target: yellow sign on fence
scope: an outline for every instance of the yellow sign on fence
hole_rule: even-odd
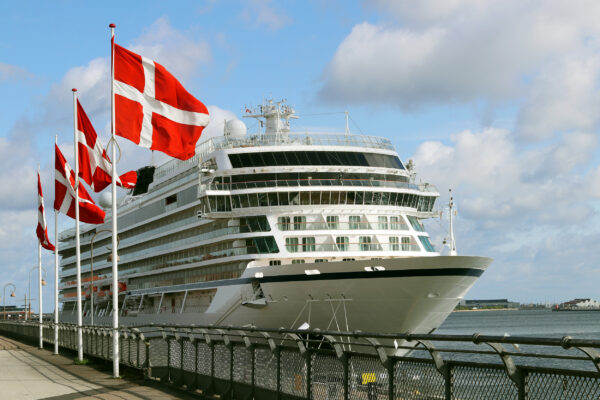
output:
[[[374,373],[362,373],[362,385],[365,385],[369,383],[373,383],[376,382],[376,374]]]

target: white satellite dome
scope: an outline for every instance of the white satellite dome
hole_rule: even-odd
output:
[[[224,131],[225,136],[241,137],[246,135],[247,131],[246,125],[242,121],[238,119],[233,119],[225,122],[225,127]]]
[[[101,192],[99,199],[99,203],[102,208],[106,209],[111,207],[112,205],[112,195],[111,191],[106,191],[102,193]]]

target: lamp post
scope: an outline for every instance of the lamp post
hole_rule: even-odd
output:
[[[31,281],[31,272],[35,270],[38,270],[38,266],[34,266],[29,272],[28,277],[29,277],[28,282],[28,288],[29,308],[29,313],[31,310],[31,289],[30,285]],[[41,281],[41,285],[45,287],[47,283],[45,279],[42,279]],[[44,268],[42,266],[42,271],[45,277],[46,273],[46,272]]]
[[[16,297],[15,290],[16,292],[16,286],[12,283],[8,283],[4,285],[3,290],[3,308],[4,320],[6,320],[6,309],[5,311],[6,303],[6,298],[5,291],[8,286],[12,286],[13,289],[11,293],[10,292],[10,297]]]
[[[102,232],[107,232],[111,233],[113,231],[109,229],[102,229],[95,232],[91,239],[90,246],[90,274],[91,278],[90,291],[90,296],[91,304],[90,311],[91,318],[90,325],[94,325],[94,281],[93,258],[93,247],[94,241],[97,235]],[[119,239],[117,235],[117,245],[118,247]]]

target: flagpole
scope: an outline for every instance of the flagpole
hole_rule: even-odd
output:
[[[83,358],[82,320],[82,307],[81,298],[82,294],[81,285],[81,268],[80,245],[79,211],[79,198],[78,194],[79,184],[79,173],[77,129],[77,89],[72,88],[73,96],[74,126],[74,161],[75,183],[75,223],[76,255],[76,272],[77,290],[76,294],[77,298],[77,323],[78,327],[77,332],[77,342],[78,360],[82,362]],[[68,181],[70,177],[66,177]]]
[[[58,269],[58,212],[55,208],[54,212],[55,218],[55,252],[54,250],[55,274],[54,303],[55,310],[54,308],[54,354],[57,355],[59,354],[58,347],[59,347],[58,330],[59,315],[58,314],[58,286],[59,282]],[[55,146],[57,143],[57,134],[55,137]]]
[[[113,297],[112,312],[113,322],[112,326],[113,330],[113,378],[119,378],[119,339],[118,328],[119,324],[118,311],[118,300],[119,294],[118,279],[117,228],[117,210],[116,187],[116,181],[117,177],[116,166],[117,161],[116,152],[115,121],[114,86],[114,50],[115,24],[110,24],[111,36],[111,140],[112,144],[111,148],[112,162],[112,229],[112,281]]]
[[[42,242],[38,241],[38,279],[39,301],[39,348],[42,349],[43,347],[43,329],[42,324],[43,320],[42,301],[42,264],[41,257],[42,253],[41,248],[41,243]],[[38,163],[38,177],[40,168]]]

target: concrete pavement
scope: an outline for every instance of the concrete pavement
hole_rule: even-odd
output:
[[[72,358],[61,355],[53,355],[50,351],[40,349],[0,336],[0,400],[43,399],[81,399],[85,398],[110,399],[199,399],[193,395],[139,379],[113,379],[109,370],[105,371],[86,365],[74,365]]]

